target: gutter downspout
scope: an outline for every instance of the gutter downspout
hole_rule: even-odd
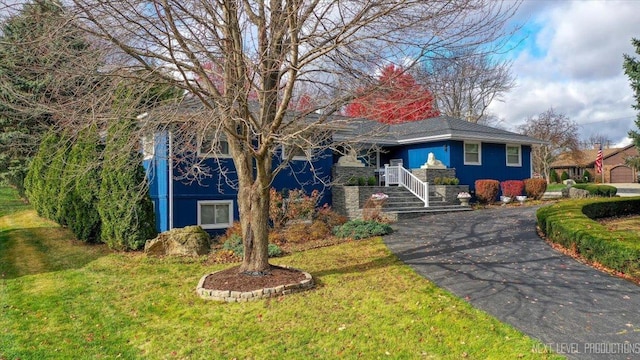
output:
[[[173,229],[173,170],[173,163],[172,159],[173,157],[172,138],[172,134],[169,130],[168,137],[168,156],[169,154],[168,165],[169,169],[168,170],[168,182],[169,180],[168,188],[169,214],[168,212],[169,220],[169,230]]]

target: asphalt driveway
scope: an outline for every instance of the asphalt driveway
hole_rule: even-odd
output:
[[[640,359],[640,286],[593,269],[555,251],[537,236],[535,229],[535,212],[539,207],[523,206],[431,215],[399,222],[394,225],[394,233],[385,237],[388,247],[402,260],[428,279],[499,319],[542,341],[549,349],[575,359]],[[535,352],[545,349],[531,349]]]

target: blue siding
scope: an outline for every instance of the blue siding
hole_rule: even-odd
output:
[[[523,180],[531,177],[531,164],[530,159],[531,147],[527,145],[522,145],[521,148],[522,163],[520,167],[506,165],[506,144],[486,143],[481,143],[481,161],[482,165],[464,165],[464,149],[462,141],[451,141],[451,167],[456,168],[456,176],[460,179],[460,183],[468,185],[472,191],[475,187],[475,181],[481,179],[491,179],[500,181],[511,180]]]
[[[333,155],[332,151],[327,149],[323,152],[315,155],[311,162],[294,160],[289,162],[283,170],[274,178],[273,187],[280,192],[283,189],[302,189],[308,194],[315,190],[321,193],[318,206],[326,204],[331,205],[331,190],[329,186],[331,179],[331,171],[333,164]],[[274,168],[281,164],[281,159],[278,155],[274,161]]]
[[[440,160],[448,167],[450,167],[450,141],[438,141],[424,144],[415,144],[404,146],[399,146],[384,148],[385,152],[381,154],[381,165],[388,163],[392,159],[402,159],[404,167],[408,169],[416,169],[425,164],[429,153],[433,152],[436,159]]]
[[[209,167],[211,176],[196,182],[189,183],[179,180],[173,180],[173,227],[177,228],[197,224],[197,202],[205,200],[233,200],[234,222],[239,220],[237,197],[237,190],[233,187],[236,180],[235,167],[231,158],[216,159],[212,158],[204,160],[204,165]],[[307,194],[317,189],[321,194],[319,205],[327,204],[331,205],[330,177],[333,158],[332,152],[328,150],[314,158],[311,164],[306,161],[292,161],[275,177],[272,187],[279,191],[283,189],[303,189]],[[168,220],[168,196],[167,203],[163,202],[159,192],[155,192],[156,207],[160,208],[156,213],[158,217],[166,213]],[[273,163],[274,169],[281,164],[280,153],[278,150]],[[226,229],[211,229],[207,232],[213,235],[223,233]],[[168,184],[168,165],[165,161],[165,178]],[[180,165],[174,167],[174,174],[181,174]],[[160,232],[168,230],[168,222],[166,228],[159,228]],[[151,182],[158,183],[154,178],[160,178],[156,175]]]
[[[149,186],[150,196],[154,204],[154,209],[156,216],[156,230],[160,232],[165,231],[169,229],[169,192],[168,188],[169,183],[168,162],[168,141],[166,132],[155,135],[154,142],[154,156],[152,159],[143,161],[143,165],[147,172],[147,177],[149,181]]]

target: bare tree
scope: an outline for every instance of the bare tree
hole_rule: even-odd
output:
[[[592,134],[586,139],[580,142],[581,149],[597,149],[600,145],[603,148],[609,148],[611,145],[611,139],[605,135],[599,134]]]
[[[576,123],[561,113],[557,113],[553,108],[551,108],[535,117],[530,117],[526,120],[525,124],[520,127],[520,131],[524,134],[547,142],[547,144],[539,145],[535,145],[532,150],[532,158],[534,171],[540,173],[549,181],[550,166],[557,158],[562,153],[569,152],[574,158],[579,159],[581,155],[579,148],[578,133],[578,127]]]
[[[489,53],[475,47],[471,47],[436,58],[431,59],[416,70],[418,79],[435,94],[438,110],[443,114],[466,120],[473,123],[480,123],[491,120],[486,112],[487,108],[493,101],[500,100],[501,96],[514,86],[514,80],[511,74],[511,63],[507,60],[494,60]]]
[[[431,54],[454,52],[461,48],[502,43],[509,34],[505,26],[519,6],[519,2],[486,0],[445,0],[316,1],[291,0],[281,1],[232,1],[228,0],[146,1],[69,0],[67,10],[75,16],[80,27],[117,49],[109,54],[108,72],[147,81],[164,82],[185,90],[198,105],[196,110],[187,113],[173,110],[175,116],[154,117],[147,125],[170,129],[176,139],[195,139],[206,131],[225,138],[232,156],[237,176],[238,202],[245,251],[241,271],[257,274],[268,272],[270,266],[267,260],[269,189],[275,175],[286,166],[286,161],[274,170],[272,160],[281,144],[304,148],[310,152],[330,145],[330,132],[342,125],[331,116],[354,98],[356,89],[375,82],[375,70],[390,62],[412,66]],[[304,95],[313,97],[314,103],[303,111],[293,112],[291,104]],[[207,176],[195,159],[191,170],[194,177]]]

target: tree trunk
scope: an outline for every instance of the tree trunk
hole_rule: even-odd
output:
[[[268,251],[269,213],[271,173],[265,169],[271,169],[271,158],[267,156],[257,156],[255,157],[244,157],[242,161],[236,161],[239,184],[238,199],[240,219],[243,237],[244,255],[242,264],[239,272],[260,276],[269,273],[270,265],[268,261]]]
[[[265,190],[256,182],[251,186],[241,187],[238,196],[238,200],[242,215],[240,219],[243,235],[244,255],[242,264],[239,271],[253,275],[264,275],[269,272],[270,265],[268,261],[268,237],[269,195],[268,186]]]

